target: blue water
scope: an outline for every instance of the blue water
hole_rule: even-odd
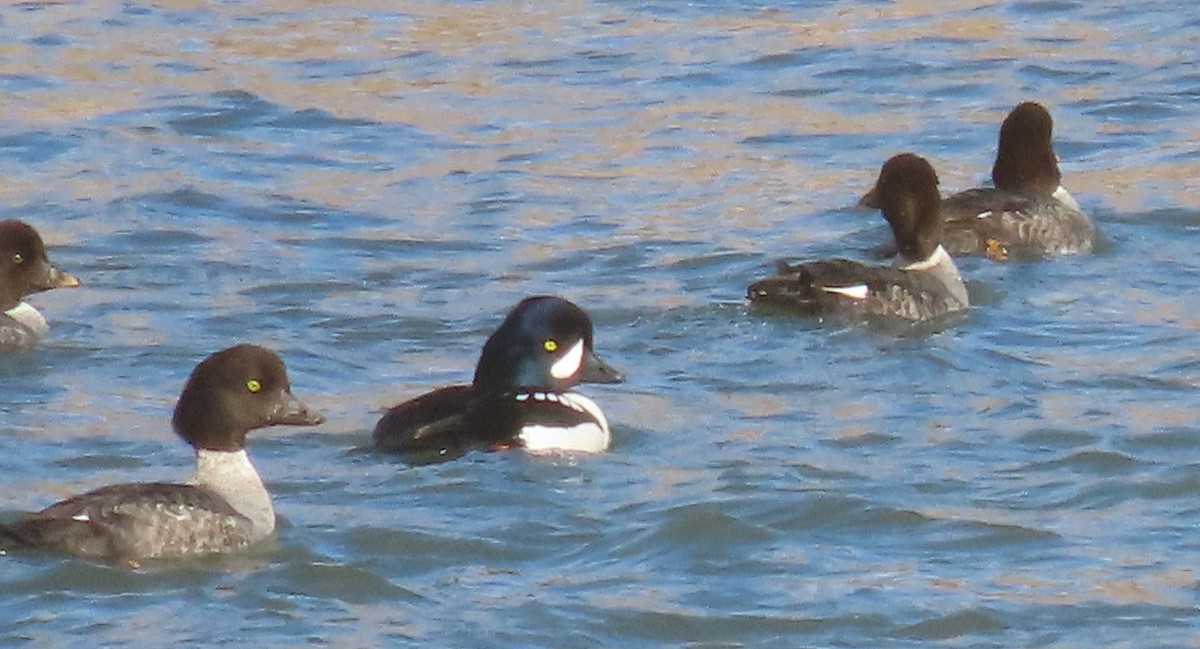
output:
[[[1197,243],[1200,239],[1200,6],[1190,2],[964,4],[950,12],[929,3],[743,2],[354,3],[354,8],[269,0],[249,4],[25,3],[0,8],[0,217],[24,218],[41,230],[57,263],[86,285],[34,297],[54,328],[38,349],[0,357],[0,511],[34,510],[67,495],[117,481],[187,479],[192,457],[169,430],[170,409],[190,369],[208,353],[243,340],[271,346],[287,361],[296,393],[329,416],[324,427],[256,432],[250,450],[284,521],[275,544],[241,556],[133,569],[26,555],[0,561],[0,647],[112,647],[173,645],[507,647],[1193,646],[1197,640],[1200,474]],[[879,215],[851,207],[890,154],[911,149],[931,159],[947,192],[978,184],[990,170],[999,120],[1025,98],[1050,106],[1066,184],[1106,235],[1098,254],[1033,263],[962,262],[975,307],[942,331],[885,331],[747,312],[743,289],[778,257],[861,255],[886,234]],[[369,432],[383,408],[437,386],[469,378],[481,343],[521,296],[560,293],[593,314],[598,353],[630,376],[626,385],[585,387],[614,423],[614,448],[598,457],[478,453],[447,464],[413,467],[369,451]]]

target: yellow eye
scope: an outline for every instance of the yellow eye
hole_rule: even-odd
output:
[[[551,339],[546,339],[543,344],[543,348],[548,352],[553,352],[557,350],[558,346],[557,342]]]
[[[14,264],[20,264],[23,262],[23,258],[22,254],[18,253],[15,253],[12,258]]]
[[[256,379],[249,379],[246,383],[247,389],[252,393],[257,393],[261,391],[262,387],[261,383]]]

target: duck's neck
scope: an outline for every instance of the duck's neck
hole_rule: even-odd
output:
[[[895,267],[905,271],[921,272],[929,276],[937,278],[946,288],[952,298],[965,307],[969,302],[968,293],[961,276],[953,259],[939,244],[932,255],[923,260],[911,260],[902,255],[897,256],[894,263]]]
[[[1064,205],[1076,211],[1081,211],[1078,203],[1064,186],[1059,185],[1052,194],[1052,197]]]
[[[4,311],[5,315],[15,320],[26,327],[38,337],[44,336],[49,330],[49,325],[45,318],[39,311],[29,304],[25,302],[20,302],[15,306]]]
[[[932,253],[926,259],[912,259],[902,253],[897,255],[893,263],[894,267],[907,271],[920,271],[927,270],[947,261],[953,263],[949,254],[945,251],[944,247],[939,244]]]
[[[265,536],[275,530],[275,515],[269,493],[256,470],[251,463],[245,450],[233,452],[198,449],[196,453],[196,471],[190,483],[207,488],[221,497],[239,513],[251,520],[256,531]]]

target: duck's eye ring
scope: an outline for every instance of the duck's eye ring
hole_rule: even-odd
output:
[[[23,263],[23,255],[20,253],[14,253],[12,259],[14,264],[19,264]]]
[[[558,343],[552,339],[548,339],[543,342],[543,346],[544,350],[551,353],[556,351],[558,347]]]
[[[250,379],[246,381],[246,386],[249,392],[256,394],[262,390],[262,386],[260,381],[256,379]]]

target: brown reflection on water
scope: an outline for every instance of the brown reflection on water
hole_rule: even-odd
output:
[[[239,88],[294,110],[317,108],[342,117],[411,125],[427,133],[480,146],[406,172],[438,179],[454,169],[482,173],[505,167],[506,144],[558,155],[526,166],[528,172],[560,179],[610,177],[672,182],[683,197],[721,180],[725,215],[749,225],[786,197],[790,216],[848,205],[887,152],[919,146],[902,135],[929,125],[928,119],[888,98],[873,98],[865,85],[847,85],[846,94],[863,94],[862,110],[853,115],[832,106],[826,97],[784,97],[766,94],[774,88],[738,85],[704,88],[642,106],[641,84],[579,86],[571,82],[570,63],[539,78],[503,66],[509,62],[566,61],[589,49],[604,53],[605,37],[634,39],[612,52],[631,56],[618,64],[622,76],[652,83],[663,75],[729,65],[801,49],[831,47],[911,47],[925,39],[957,39],[978,43],[961,55],[979,60],[1012,60],[993,83],[1019,85],[1006,76],[1026,61],[1080,68],[1097,59],[1114,59],[1151,69],[1166,62],[1171,43],[1144,51],[1119,47],[1117,36],[1092,24],[1060,19],[1044,31],[984,8],[991,3],[976,2],[948,14],[941,3],[913,1],[879,6],[837,6],[801,20],[779,11],[666,20],[576,1],[531,5],[515,2],[459,3],[357,3],[352,11],[291,0],[279,0],[211,9],[207,3],[182,2],[141,16],[87,3],[45,4],[4,16],[11,33],[29,36],[56,34],[68,43],[50,48],[15,39],[0,44],[0,74],[43,78],[49,85],[0,94],[0,107],[15,126],[76,125],[117,112],[146,109]],[[1071,188],[1086,204],[1131,211],[1160,195],[1184,205],[1195,204],[1200,162],[1177,162],[1150,153],[1112,165],[1063,163]],[[383,207],[394,175],[320,168],[278,180],[281,188],[302,199],[341,206]],[[821,151],[800,151],[784,165],[741,144],[748,138],[785,134],[856,134],[880,132],[879,150],[865,154],[859,164],[830,166]],[[103,169],[103,178],[65,171],[56,187],[74,197],[102,200],[118,196],[120,185],[176,184],[163,169],[136,183],[137,169],[116,160],[75,160],[81,169]],[[926,152],[939,161],[945,190],[965,188],[990,167],[989,149],[964,160]],[[1003,111],[986,110],[969,100],[948,111],[968,137],[991,143]],[[1121,127],[1057,109],[1060,132],[1099,139]],[[1055,105],[1114,92],[1102,85],[1048,86],[1034,96]],[[656,144],[684,147],[690,164],[650,161],[645,147]],[[308,62],[345,62],[354,74],[310,74]],[[1196,128],[1183,125],[1176,142],[1196,142]],[[4,195],[16,195],[35,186],[18,178]],[[489,122],[503,127],[484,135],[471,129]],[[659,210],[665,216],[693,207],[686,203]]]

